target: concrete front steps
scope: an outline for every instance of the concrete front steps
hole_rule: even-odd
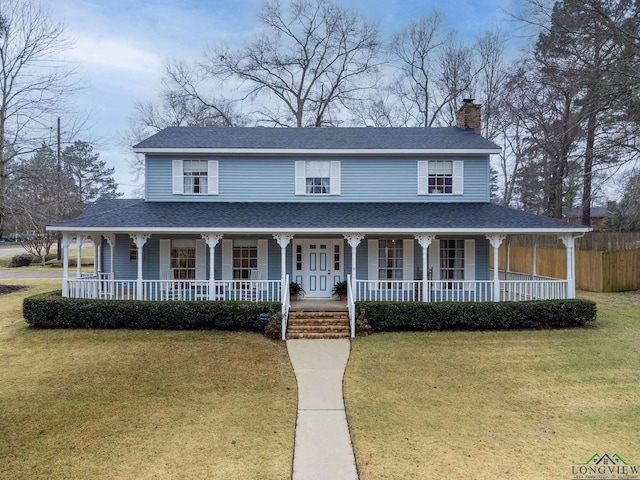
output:
[[[307,339],[330,338],[350,338],[350,328],[348,314],[348,310],[323,310],[311,309],[307,310],[298,308],[289,312],[287,332],[286,339]]]

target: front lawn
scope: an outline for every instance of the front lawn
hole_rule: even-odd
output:
[[[563,330],[467,332],[385,333],[355,339],[345,378],[346,407],[361,480],[404,479],[513,479],[572,478],[572,466],[586,462],[596,453],[619,454],[627,463],[640,464],[640,430],[636,421],[640,416],[640,292],[603,294],[584,293],[579,296],[598,302],[598,320],[590,328]]]
[[[11,282],[29,284],[29,289],[0,296],[0,478],[23,479],[127,478],[200,479],[218,478],[251,479],[289,478],[291,470],[296,412],[296,381],[283,343],[270,341],[260,334],[206,331],[63,330],[41,330],[29,328],[20,316],[24,296],[59,288],[59,280],[17,281]]]

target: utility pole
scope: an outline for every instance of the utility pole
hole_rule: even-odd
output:
[[[61,199],[62,177],[61,141],[61,120],[59,116],[57,119],[57,172],[56,207],[57,217],[56,221],[60,221]],[[61,232],[58,232],[57,239],[57,259],[62,260],[62,236]]]

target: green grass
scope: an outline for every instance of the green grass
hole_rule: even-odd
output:
[[[0,296],[0,459],[0,478],[23,479],[147,478],[206,479],[212,478],[263,479],[289,478],[291,470],[296,411],[296,384],[284,345],[253,333],[104,330],[37,330],[28,328],[21,317],[21,301],[24,296],[59,288],[59,280],[29,282],[30,290]]]
[[[640,293],[600,294],[583,292],[580,296],[598,302],[598,320],[592,328],[567,330],[467,332],[391,333],[355,339],[345,379],[346,408],[361,479],[506,479],[571,478],[571,465],[586,461],[595,453],[617,453],[628,462],[640,464],[640,430],[636,422],[640,415]]]
[[[94,251],[93,247],[90,248],[85,246],[82,251],[81,261],[84,269],[89,266],[94,266]],[[21,246],[15,243],[10,246],[4,247],[0,246],[0,268],[7,268],[11,260],[15,255],[4,255],[5,248],[13,248]],[[47,262],[46,267],[37,266],[27,267],[19,267],[23,269],[30,268],[62,268],[63,264],[62,260],[51,260]],[[70,261],[75,262],[77,261],[77,248],[69,247],[69,257]],[[53,248],[50,253],[55,254],[57,249]],[[69,268],[72,270],[76,268],[75,265]]]

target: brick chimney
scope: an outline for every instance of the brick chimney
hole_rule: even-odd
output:
[[[475,99],[464,99],[462,102],[462,106],[456,113],[456,121],[459,126],[473,129],[476,134],[481,134],[481,105],[473,103]]]

